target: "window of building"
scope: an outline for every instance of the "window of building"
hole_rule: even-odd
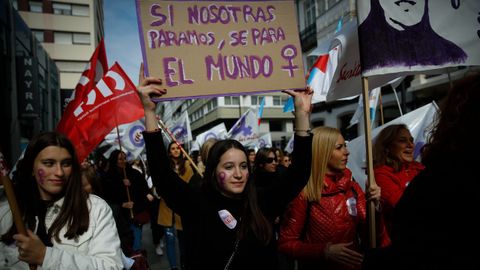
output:
[[[288,99],[288,97],[286,96],[273,96],[273,105],[276,106],[284,106],[286,102]]]
[[[61,15],[72,15],[72,8],[71,4],[61,3],[53,3],[52,5],[54,14]]]
[[[44,42],[44,31],[40,30],[33,30],[32,28],[32,32],[36,39],[40,42]]]
[[[260,105],[261,99],[263,97],[259,96],[251,96],[251,105]]]
[[[315,0],[307,0],[305,3],[305,22],[306,26],[308,26],[312,24],[315,24],[316,20],[315,4]]]
[[[89,6],[87,5],[72,5],[72,15],[77,16],[83,16],[88,17],[89,15]]]
[[[283,128],[282,121],[278,120],[270,120],[269,123],[269,127],[271,132],[279,132],[283,131]]]
[[[240,103],[240,101],[239,96],[225,96],[224,99],[225,105],[239,105]]]
[[[202,118],[203,114],[202,108],[197,110],[191,114],[191,121],[193,122],[201,118]]]
[[[60,15],[64,15],[83,16],[87,17],[90,15],[89,12],[89,6],[87,5],[80,5],[64,3],[59,3],[57,2],[52,4],[52,6],[54,14]]]
[[[319,15],[321,15],[326,12],[327,8],[326,7],[326,0],[318,0],[318,11]]]
[[[54,43],[57,44],[72,44],[72,35],[71,33],[63,32],[54,32]]]
[[[213,100],[208,101],[206,105],[205,104],[206,108],[206,113],[207,113],[214,110],[217,106],[217,102],[216,99],[211,99]]]
[[[43,12],[43,5],[41,1],[29,1],[29,4],[30,12],[34,12],[41,13]]]
[[[90,34],[88,33],[73,33],[73,44],[84,44],[89,45],[90,43]]]
[[[54,43],[59,44],[70,44],[68,45],[75,44],[86,44],[86,45],[90,44],[90,34],[88,33],[80,33],[60,32],[54,32]]]
[[[60,71],[61,70],[63,72],[82,72],[85,70],[87,63],[88,62],[80,62],[82,61],[74,62],[60,61],[56,61],[56,64]]]
[[[281,97],[279,96],[273,96],[273,106],[279,106],[283,105],[281,103]]]

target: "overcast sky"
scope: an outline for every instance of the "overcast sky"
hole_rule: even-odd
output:
[[[135,1],[133,0],[104,0],[104,13],[105,41],[106,50],[109,66],[113,65],[116,60],[134,83],[136,85],[138,81],[138,75],[141,58],[141,52],[138,31]]]

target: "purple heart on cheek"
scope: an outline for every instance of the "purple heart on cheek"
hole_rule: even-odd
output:
[[[38,180],[37,180],[40,184],[44,184],[45,180],[45,171],[42,169],[38,169],[37,173],[38,177]]]
[[[218,172],[217,178],[219,182],[220,185],[223,186],[225,185],[226,174],[224,172],[220,172],[219,174]]]

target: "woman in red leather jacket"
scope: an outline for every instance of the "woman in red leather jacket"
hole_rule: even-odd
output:
[[[381,197],[382,211],[382,215],[387,231],[387,236],[391,229],[393,210],[411,180],[420,172],[425,168],[422,164],[414,160],[414,155],[415,149],[414,140],[408,128],[405,124],[395,124],[384,128],[376,137],[373,147],[373,154],[374,174],[377,185],[381,187],[382,191]],[[391,242],[388,237],[387,243]]]
[[[346,168],[349,153],[344,139],[339,130],[331,127],[320,127],[313,130],[312,159],[312,169],[310,178],[304,189],[294,201],[290,204],[281,227],[279,242],[279,251],[284,253],[298,260],[298,269],[302,270],[309,269],[360,269],[363,258],[360,246],[365,244],[366,234],[360,225],[366,224],[366,203],[367,199],[378,202],[380,198],[380,188],[373,184],[369,189],[368,198],[358,184],[354,181],[350,170]]]

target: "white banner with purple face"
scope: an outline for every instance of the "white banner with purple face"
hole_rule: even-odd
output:
[[[404,72],[412,73],[446,67],[480,65],[480,0],[442,0],[411,0],[407,1],[385,0],[365,0],[357,2],[358,17],[359,25],[358,29],[362,66],[362,72],[364,76]]]
[[[258,148],[271,147],[272,147],[272,144],[271,133],[266,133],[258,138],[258,142],[257,144]]]
[[[258,118],[257,109],[249,108],[232,127],[229,131],[227,136],[231,139],[237,140],[245,146],[252,145],[256,145],[258,140],[259,136]]]

